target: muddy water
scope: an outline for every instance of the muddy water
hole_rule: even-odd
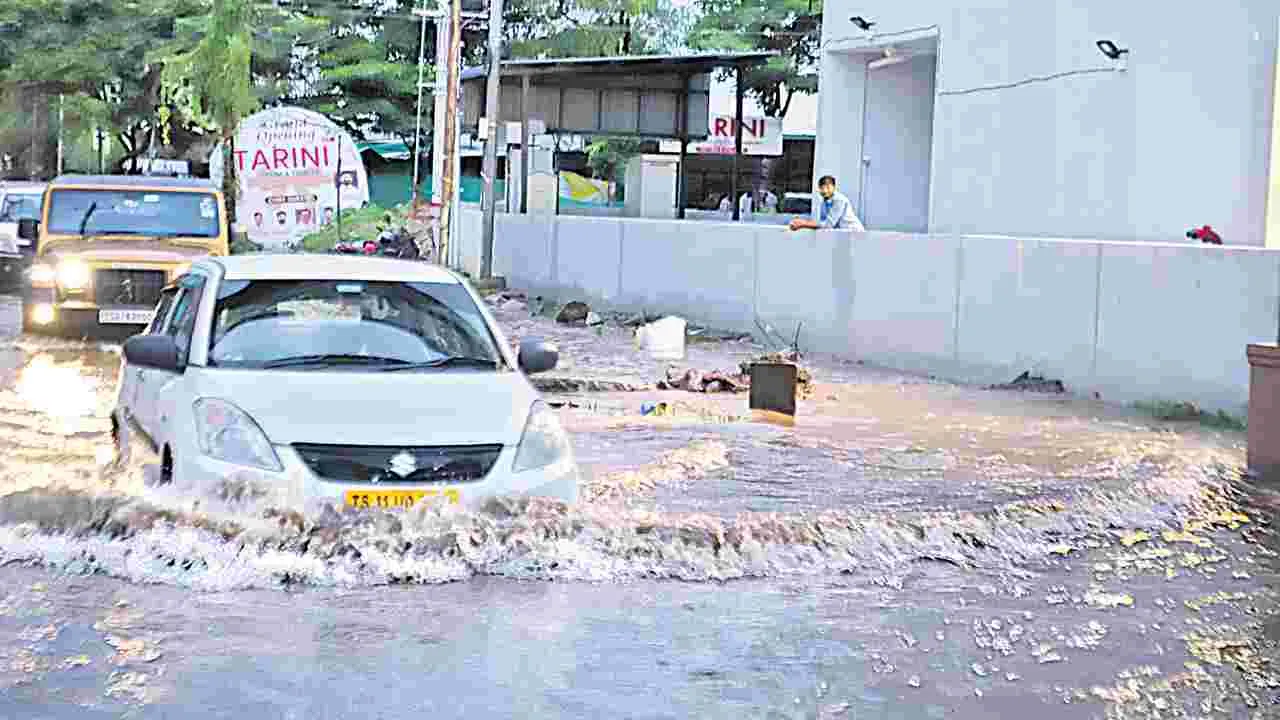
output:
[[[288,509],[209,497],[192,513],[191,500],[144,492],[140,466],[109,473],[102,464],[118,348],[24,338],[0,332],[0,717],[383,717],[452,716],[653,717],[994,717],[1038,713],[1051,717],[1275,717],[1280,700],[1268,661],[1276,657],[1275,568],[1266,520],[1271,502],[1239,495],[1240,436],[1153,424],[1121,411],[1073,401],[975,391],[818,358],[818,389],[790,429],[745,421],[743,397],[651,392],[556,397],[589,480],[580,506],[500,501],[470,515],[424,509],[404,515],[300,515]],[[562,374],[651,382],[664,368],[630,351],[628,330],[566,330],[511,311],[501,316],[514,335],[550,334],[566,352]],[[731,343],[692,346],[690,361],[703,369],[729,368],[758,349]],[[673,417],[641,417],[640,404],[656,400],[675,405]]]

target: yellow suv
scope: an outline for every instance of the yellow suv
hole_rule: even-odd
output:
[[[229,254],[229,230],[222,193],[208,180],[139,176],[73,176],[59,176],[46,187],[40,220],[21,220],[18,236],[35,241],[36,253],[27,284],[23,317],[23,330],[75,336],[95,335],[110,330],[136,332],[149,323],[163,289],[200,256]]]

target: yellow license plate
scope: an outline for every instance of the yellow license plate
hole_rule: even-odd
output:
[[[460,500],[460,492],[456,489],[449,488],[445,489],[433,489],[394,491],[346,491],[345,496],[345,504],[350,507],[361,508],[409,508],[425,501],[444,501],[450,504],[458,504]]]

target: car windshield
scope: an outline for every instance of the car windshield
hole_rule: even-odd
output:
[[[219,208],[213,192],[141,190],[70,189],[61,188],[51,191],[48,231],[57,234],[114,234],[201,237],[214,238],[220,235]]]
[[[43,194],[23,194],[11,193],[5,195],[3,200],[0,204],[0,222],[15,223],[24,219],[39,219],[42,206]]]
[[[210,349],[210,365],[267,369],[339,366],[356,370],[379,371],[395,368],[438,367],[450,364],[497,368],[503,362],[494,337],[472,296],[459,284],[324,280],[224,281],[215,308]]]

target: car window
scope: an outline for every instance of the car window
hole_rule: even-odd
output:
[[[353,369],[368,369],[377,360],[405,363],[430,363],[445,357],[463,357],[501,363],[501,355],[493,335],[477,305],[461,284],[326,280],[263,280],[226,282],[215,307],[210,343],[210,364],[237,367],[259,367],[279,361],[318,356],[345,356]],[[369,357],[369,363],[354,362]]]
[[[39,219],[43,196],[41,195],[9,193],[5,195],[0,203],[0,222],[17,222],[23,219]]]
[[[152,320],[145,331],[145,334],[161,334],[167,314],[172,307],[179,288],[174,287],[167,289],[163,292],[159,301]]]
[[[165,328],[165,333],[174,338],[177,345],[180,364],[185,364],[189,356],[191,339],[194,332],[197,312],[204,289],[204,279],[198,275],[186,275],[178,280],[180,291],[174,303],[172,314]]]

